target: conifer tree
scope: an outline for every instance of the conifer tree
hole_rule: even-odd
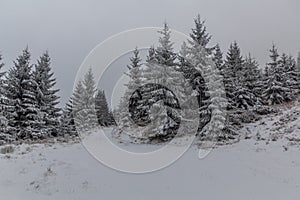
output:
[[[2,61],[2,56],[0,53],[0,69],[1,71],[4,66],[4,63]],[[4,78],[3,77],[5,74],[5,72],[0,71],[0,78]]]
[[[178,85],[183,84],[181,79],[180,81],[177,77],[181,77],[181,72],[178,70],[176,60],[177,56],[174,52],[173,46],[173,42],[171,42],[171,31],[170,31],[167,23],[165,21],[163,29],[159,31],[160,35],[159,40],[159,46],[155,50],[155,58],[146,64],[146,69],[143,70],[144,84],[153,83],[161,85],[166,87],[172,91],[176,92],[179,99],[183,96],[185,96],[181,94],[185,91],[180,90],[181,87],[177,87]],[[159,104],[162,102],[157,102],[151,106],[155,107],[166,106],[166,112],[156,113],[158,115],[163,115],[159,117],[165,118],[163,125],[164,131],[153,131],[158,133],[158,137],[162,136],[172,135],[174,129],[175,131],[180,122],[173,120],[177,117],[172,116],[175,112],[173,108],[176,105],[168,105]],[[156,86],[147,88],[149,91],[149,99],[153,98],[157,95]],[[151,134],[155,139],[155,134]],[[168,117],[164,116],[167,112]]]
[[[230,45],[230,47],[226,56],[225,64],[227,68],[229,68],[233,70],[234,75],[236,75],[235,73],[242,71],[242,69],[244,62],[243,56],[241,55],[241,51],[239,46],[238,45],[236,41],[234,41],[234,43]]]
[[[275,44],[273,42],[272,47],[269,51],[270,53],[269,58],[270,56],[270,61],[271,62],[267,63],[267,65],[271,71],[272,72],[273,72],[278,69],[278,65],[280,61],[279,60],[279,55],[278,50]]]
[[[288,93],[290,99],[294,99],[298,93],[300,88],[299,87],[299,78],[300,72],[297,68],[296,64],[296,60],[291,55],[287,56],[287,54],[283,54],[281,57],[280,64],[279,64],[283,71],[282,74],[283,82],[284,86],[288,88],[289,92]]]
[[[8,71],[7,78],[7,83],[5,87],[6,99],[7,97],[9,105],[8,114],[9,124],[11,128],[9,131],[9,133],[16,137],[23,139],[28,138],[45,137],[45,133],[41,132],[40,127],[41,123],[41,114],[37,106],[37,101],[35,97],[35,85],[32,79],[30,59],[30,54],[27,47],[23,52],[17,59],[14,63],[14,66]]]
[[[83,81],[79,81],[75,89],[74,93],[72,97],[72,101],[73,105],[72,106],[74,114],[75,123],[77,128],[80,128],[81,131],[88,131],[94,128],[97,124],[97,117],[95,111],[95,107],[93,107],[95,100],[96,87],[91,67],[88,72],[84,75],[84,77]]]
[[[147,62],[149,63],[155,61],[155,50],[154,46],[151,46],[148,51],[148,53],[146,61]]]
[[[226,57],[223,69],[222,70],[222,74],[224,78],[224,83],[226,91],[226,95],[229,103],[228,106],[229,109],[233,109],[238,104],[241,104],[237,102],[243,101],[243,100],[239,98],[244,96],[240,96],[239,93],[244,93],[244,88],[239,84],[241,84],[241,80],[244,63],[244,60],[241,54],[240,48],[239,47],[236,41],[232,44],[231,44],[227,54]],[[238,87],[240,91],[237,90]]]
[[[262,78],[262,74],[259,68],[258,62],[252,57],[250,53],[249,53],[248,57],[246,57],[244,66],[243,77],[243,84],[245,88],[249,90],[250,93],[249,96],[251,99],[253,105],[261,105],[262,103],[261,95],[263,86]]]
[[[162,30],[157,32],[161,35],[159,39],[159,45],[156,50],[155,57],[156,62],[161,65],[172,66],[174,66],[174,61],[176,58],[176,56],[173,51],[173,41],[172,43],[170,39],[171,35],[171,32],[167,23],[166,21]]]
[[[85,128],[84,123],[85,125],[85,116],[86,115],[82,116],[84,112],[84,102],[83,97],[84,93],[84,89],[82,81],[79,81],[76,86],[71,98],[71,104],[72,112],[74,119],[74,123],[76,126],[76,128],[81,129],[78,131],[84,130]]]
[[[60,117],[60,126],[58,135],[62,136],[69,135],[77,135],[77,132],[74,121],[73,113],[71,104],[68,103],[62,111],[62,115]]]
[[[223,53],[221,51],[219,44],[217,44],[215,48],[214,59],[215,64],[217,68],[217,69],[222,70],[223,64],[224,63],[223,58]]]
[[[201,96],[199,103],[200,123],[201,139],[209,139],[224,138],[228,137],[221,132],[225,127],[226,115],[224,111],[226,104],[226,100],[224,91],[222,91],[222,77],[218,71],[213,61],[213,57],[205,49],[199,42],[193,38],[189,41],[190,46],[185,51],[187,61],[200,73],[192,79],[194,79],[193,83],[197,92],[199,96]],[[204,127],[203,131],[201,129]],[[199,82],[196,84],[194,83]]]
[[[142,79],[141,61],[142,61],[139,55],[139,52],[137,46],[133,52],[133,55],[130,59],[130,64],[126,66],[129,70],[129,72],[125,74],[129,77],[129,82],[125,85],[127,88],[123,97],[122,98],[118,107],[119,113],[118,119],[120,126],[122,129],[126,129],[130,128],[131,116],[129,112],[129,102],[132,95],[138,88],[142,86]],[[151,59],[149,54],[148,61],[149,62],[156,62],[156,60],[153,56],[154,55],[155,54],[152,54]],[[154,48],[148,53],[150,54],[150,52],[154,53]],[[150,78],[149,75],[148,78]]]
[[[84,77],[83,83],[84,89],[84,99],[83,97],[85,107],[85,111],[87,116],[86,120],[89,125],[90,128],[94,128],[98,123],[97,121],[97,117],[95,111],[95,99],[96,91],[97,91],[93,73],[91,67]]]
[[[95,101],[95,106],[98,122],[101,126],[110,126],[115,125],[115,123],[112,112],[110,111],[108,106],[107,101],[104,90],[98,90],[96,94]]]
[[[300,72],[300,52],[298,53],[297,62],[297,67]]]
[[[247,110],[251,108],[256,105],[260,105],[261,103],[261,91],[262,83],[260,82],[261,78],[260,76],[260,72],[258,69],[258,64],[254,58],[249,54],[250,55],[246,58],[244,63],[240,71],[236,73],[236,81],[237,79],[236,85],[236,89],[233,93],[233,101],[234,107],[239,108],[241,108]]]
[[[4,79],[5,72],[1,70],[4,66],[4,63],[2,63],[2,56],[0,53],[0,136],[1,134],[0,141],[1,139],[1,138],[6,140],[7,139],[5,133],[7,132],[8,126],[8,120],[5,113],[6,112],[6,108],[5,101],[6,100],[4,96],[5,93],[4,88]]]
[[[291,98],[290,91],[285,82],[286,80],[286,75],[284,72],[284,67],[281,63],[285,64],[286,62],[285,56],[283,56],[283,60],[279,60],[279,56],[278,51],[275,45],[276,44],[273,44],[271,49],[270,50],[270,58],[271,62],[267,63],[268,70],[268,74],[265,78],[264,83],[263,98],[266,103],[270,105],[279,104],[284,102],[285,101],[291,100]]]
[[[58,134],[59,115],[60,110],[57,106],[59,102],[59,98],[57,94],[59,90],[54,88],[57,80],[53,77],[54,73],[52,72],[51,67],[50,57],[47,51],[40,58],[35,66],[35,70],[33,73],[33,77],[35,85],[35,96],[37,103],[37,107],[41,113],[42,117],[43,124],[40,128],[49,134],[54,135],[54,136]]]
[[[190,36],[192,40],[195,45],[199,45],[202,46],[209,55],[211,54],[215,47],[208,47],[208,45],[212,37],[209,33],[208,34],[206,29],[207,29],[205,25],[205,21],[202,21],[200,15],[198,14],[196,18],[194,20],[195,27],[193,29],[192,27],[192,32],[190,35]]]

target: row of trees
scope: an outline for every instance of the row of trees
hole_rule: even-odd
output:
[[[143,126],[155,121],[147,132],[151,139],[163,138],[167,139],[175,134],[183,119],[179,111],[180,107],[179,102],[186,102],[191,96],[195,96],[199,107],[195,112],[200,116],[200,127],[202,139],[212,132],[217,133],[219,138],[228,139],[235,138],[234,126],[240,118],[239,114],[248,111],[258,111],[260,108],[293,100],[299,92],[300,66],[300,53],[297,61],[291,56],[284,53],[280,55],[274,43],[270,50],[270,61],[263,67],[258,65],[257,61],[250,55],[243,57],[237,42],[233,42],[224,57],[219,45],[210,46],[211,35],[206,30],[205,22],[198,15],[194,20],[195,25],[190,34],[190,39],[182,44],[180,52],[175,52],[171,38],[171,32],[166,22],[160,32],[159,43],[157,47],[152,46],[144,64],[136,48],[128,66],[129,71],[127,74],[130,78],[124,98],[121,99],[119,108],[114,112],[120,127],[124,129],[133,127],[133,123]],[[40,138],[69,134],[77,135],[77,128],[84,131],[89,130],[97,125],[108,126],[116,124],[112,114],[108,107],[104,91],[97,90],[91,68],[77,85],[74,93],[64,109],[59,108],[59,90],[55,89],[56,81],[52,72],[50,58],[46,51],[34,65],[30,64],[30,52],[26,48],[6,73],[2,71],[4,65],[0,55],[0,130],[1,138],[15,139]],[[158,118],[153,119],[152,113],[157,113]]]
[[[230,45],[225,58],[218,44],[214,46],[209,46],[211,35],[207,32],[205,24],[198,15],[194,20],[195,25],[190,34],[190,38],[187,43],[183,43],[180,52],[175,52],[171,40],[171,33],[166,22],[160,34],[158,47],[151,47],[148,54],[145,65],[139,55],[138,49],[135,49],[133,57],[130,60],[129,71],[128,75],[130,79],[129,83],[126,85],[128,89],[119,107],[121,127],[127,128],[130,123],[130,118],[138,116],[133,112],[141,113],[138,118],[149,123],[151,121],[148,116],[150,112],[150,106],[144,104],[140,106],[130,105],[131,96],[138,87],[149,82],[158,84],[169,85],[171,90],[176,90],[180,84],[185,84],[183,80],[177,79],[181,76],[177,72],[184,75],[186,81],[192,85],[198,99],[200,119],[200,128],[210,122],[209,130],[202,130],[201,135],[205,136],[213,128],[223,133],[217,137],[225,139],[235,139],[235,134],[233,125],[241,118],[237,113],[249,111],[258,111],[267,106],[278,104],[293,100],[300,91],[300,53],[297,62],[292,56],[285,53],[279,55],[278,51],[274,43],[270,50],[270,60],[265,67],[259,66],[257,62],[250,54],[244,58],[236,41]],[[167,108],[166,112],[156,113],[165,117],[160,116],[160,124],[155,128],[160,127],[162,131],[155,131],[155,134],[150,134],[152,138],[170,135],[168,131],[177,127],[180,122],[174,118],[172,110],[173,105],[165,102],[162,104]],[[155,87],[151,89],[146,87],[142,89],[142,93],[149,93],[147,100],[151,105],[158,100],[155,97],[160,94]],[[187,96],[195,93],[183,91],[176,94]],[[171,68],[176,71],[169,74]],[[135,107],[135,112],[131,111],[131,107]],[[221,90],[224,84],[225,93]],[[125,106],[123,102],[129,102]],[[148,106],[147,110],[142,108]],[[226,115],[223,110],[227,110]]]
[[[1,55],[0,58],[0,131],[0,140],[7,140],[26,139],[31,138],[35,139],[40,138],[46,138],[52,136],[62,136],[66,134],[76,134],[74,115],[82,108],[80,104],[91,104],[91,101],[95,101],[97,114],[94,119],[95,123],[99,123],[103,126],[107,126],[113,123],[111,112],[109,110],[104,92],[96,90],[95,84],[91,70],[85,75],[84,80],[77,87],[75,92],[72,96],[70,101],[64,109],[59,108],[59,102],[58,89],[56,89],[56,80],[51,69],[50,55],[46,52],[39,58],[36,64],[30,64],[30,53],[27,47],[18,58],[14,62],[12,67],[6,73],[2,70],[4,66]],[[86,118],[89,113],[81,117]]]
[[[288,101],[293,100],[298,93],[300,88],[299,85],[300,70],[299,63],[297,67],[296,60],[290,55],[284,53],[280,56],[274,43],[270,51],[270,60],[266,65],[264,69],[260,67],[254,58],[252,58],[250,54],[245,58],[241,55],[241,51],[236,42],[234,42],[230,47],[225,59],[224,63],[219,65],[219,68],[224,77],[224,83],[226,88],[227,96],[230,99],[230,108],[238,108],[249,109],[255,106],[279,104]],[[220,64],[224,60],[216,58]]]
[[[72,110],[73,111],[67,115],[71,114],[74,121],[74,125],[76,126],[77,130],[82,132],[90,130],[94,128],[98,125],[104,126],[108,126],[115,125],[115,123],[112,112],[109,109],[105,95],[104,90],[97,90],[94,79],[92,70],[90,69],[85,75],[82,80],[77,83],[75,90],[72,97],[71,97],[70,101],[66,106],[66,110],[68,111]]]

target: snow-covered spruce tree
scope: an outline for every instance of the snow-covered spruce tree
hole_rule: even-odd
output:
[[[200,127],[204,129],[202,129],[200,135],[200,140],[214,140],[233,139],[233,135],[229,132],[225,132],[226,114],[226,101],[227,103],[225,92],[222,88],[222,77],[218,71],[213,60],[213,56],[209,54],[203,46],[198,41],[192,38],[189,42],[190,46],[184,51],[187,53],[181,53],[182,55],[185,54],[185,58],[200,74],[200,75],[204,80],[201,91],[205,93],[205,98],[201,98],[200,106],[199,110],[200,114]],[[195,91],[199,92],[198,90]]]
[[[109,126],[115,125],[115,123],[112,112],[109,109],[107,101],[104,90],[98,90],[96,94],[95,101],[95,106],[98,123],[99,124],[102,126],[108,127]]]
[[[2,63],[2,56],[0,53],[0,145],[4,143],[9,142],[10,139],[11,141],[11,138],[7,133],[9,129],[8,124],[8,120],[6,114],[7,107],[6,103],[6,99],[4,95],[5,94],[4,85],[5,80],[4,79],[5,72],[2,71],[3,66],[4,68],[4,63]]]
[[[11,128],[9,132],[13,137],[17,137],[18,139],[37,138],[46,137],[45,133],[41,132],[40,128],[42,123],[41,114],[37,106],[37,101],[35,97],[35,85],[33,80],[31,71],[32,67],[30,64],[30,54],[27,47],[23,52],[17,59],[14,63],[14,65],[8,72],[6,79],[5,92],[6,97],[8,101],[8,113],[9,124]]]
[[[2,61],[2,56],[0,53],[0,69],[1,71],[4,66],[4,63]],[[5,73],[5,72],[0,71],[0,79],[2,79],[4,77]]]
[[[0,53],[0,116],[2,120],[2,122],[0,122],[0,133],[2,132],[3,134],[3,129],[5,129],[5,126],[3,125],[7,124],[3,122],[7,120],[4,120],[4,111],[5,107],[4,102],[5,101],[4,98],[4,79],[3,79],[5,74],[6,73],[2,71],[3,66],[4,68],[4,63],[2,63],[2,56]]]
[[[174,53],[173,44],[170,39],[171,33],[167,24],[165,21],[163,29],[159,31],[160,35],[159,40],[159,46],[155,50],[154,55],[154,59],[149,59],[152,51],[149,51],[149,55],[147,60],[146,69],[143,70],[144,84],[153,83],[161,85],[174,92],[178,95],[178,100],[182,100],[183,95],[184,91],[183,91],[177,86],[184,83],[178,78],[182,76],[175,61],[178,56]],[[177,115],[174,109],[175,105],[165,105],[165,99],[161,99],[163,100],[155,102],[152,106],[154,110],[159,107],[163,107],[165,106],[166,112],[161,112],[157,113],[158,117],[164,118],[164,120],[162,119],[160,126],[156,126],[156,129],[163,129],[163,131],[159,130],[153,132],[153,133],[157,132],[157,135],[151,134],[153,139],[157,136],[157,138],[167,137],[173,135],[178,128],[180,123],[174,115]],[[155,98],[155,96],[159,94],[160,90],[166,90],[162,88],[150,87],[147,89],[149,93],[149,98]],[[153,88],[152,92],[150,88]]]
[[[126,67],[131,71],[127,74],[132,81],[127,87],[131,91],[136,89],[141,86],[142,80],[141,81],[142,72],[140,68],[142,64],[141,63],[142,60],[139,55],[139,51],[137,46],[133,52],[133,57],[130,58],[130,64]]]
[[[194,19],[195,24],[195,28],[192,29],[192,33],[190,35],[191,39],[188,42],[187,46],[184,42],[181,48],[180,57],[180,68],[184,75],[193,87],[195,90],[195,94],[197,98],[200,109],[200,122],[199,131],[204,126],[210,121],[211,113],[208,109],[208,104],[209,94],[207,91],[207,87],[203,75],[203,71],[204,71],[203,67],[206,67],[206,56],[212,56],[214,47],[210,48],[208,45],[210,41],[211,37],[206,31],[205,22],[201,20],[199,14],[196,19]],[[198,61],[197,67],[190,61],[192,54]]]
[[[57,107],[59,98],[57,94],[59,90],[54,88],[56,84],[56,79],[52,76],[54,75],[51,69],[50,55],[46,51],[40,58],[35,66],[35,70],[33,73],[33,78],[35,85],[35,96],[37,103],[37,107],[40,111],[43,123],[40,129],[47,134],[54,136],[58,136],[58,130],[60,111],[61,109]]]
[[[245,77],[246,71],[251,70],[253,63],[246,63],[242,55],[241,56],[241,51],[236,41],[230,45],[230,46],[226,56],[225,61],[222,67],[221,72],[226,93],[227,103],[227,111],[225,127],[223,130],[224,134],[234,136],[230,138],[232,139],[236,137],[236,130],[241,127],[242,118],[242,114],[247,110],[253,106],[255,102],[255,97],[253,93],[247,86],[246,79],[250,78],[246,76]]]
[[[96,85],[91,67],[88,72],[86,74],[83,81],[83,85],[85,89],[84,98],[84,103],[86,107],[85,108],[87,116],[87,125],[88,123],[90,128],[94,128],[98,123],[97,121],[97,117],[95,111],[95,96],[97,89],[96,90]]]
[[[287,54],[283,53],[280,59],[279,65],[282,70],[283,70],[282,74],[283,82],[284,86],[287,87],[289,92],[288,93],[289,97],[291,100],[295,98],[299,91],[299,78],[300,73],[296,66],[296,60],[291,55],[287,56]]]
[[[228,100],[228,109],[232,109],[236,107],[236,106],[241,107],[247,106],[239,103],[244,101],[241,98],[244,96],[240,96],[239,93],[242,92],[243,88],[241,85],[241,80],[244,63],[244,60],[241,54],[240,48],[239,47],[236,41],[232,44],[231,44],[227,54],[222,72],[221,72],[224,78],[224,83],[226,91],[226,95]]]
[[[242,81],[244,89],[248,90],[249,98],[249,103],[254,106],[256,105],[258,106],[262,104],[262,99],[261,95],[263,86],[262,78],[262,74],[258,67],[259,67],[258,62],[252,57],[250,53],[249,54],[245,59],[243,74],[243,81]]]
[[[271,49],[270,50],[270,56],[271,62],[267,63],[268,73],[265,77],[264,83],[263,98],[266,103],[266,104],[271,105],[283,103],[285,101],[291,100],[290,92],[288,87],[286,87],[286,74],[284,73],[284,69],[282,65],[280,63],[283,61],[280,61],[278,51],[275,45],[276,44],[273,44]]]
[[[280,56],[278,52],[278,50],[275,44],[273,42],[271,49],[269,50],[270,56],[269,54],[270,60],[269,64],[268,62],[267,65],[268,67],[269,65],[269,71],[271,71],[271,72],[276,70],[277,69],[280,62],[279,58]]]
[[[94,128],[95,128],[98,123],[97,121],[97,117],[95,112],[95,108],[93,106],[95,102],[95,98],[96,88],[94,79],[91,67],[88,72],[84,75],[84,77],[83,81],[79,81],[75,89],[73,96],[72,95],[74,117],[75,121],[76,127],[80,129],[80,131],[88,131]]]
[[[129,78],[129,82],[125,84],[126,88],[124,95],[121,99],[118,106],[118,119],[119,127],[123,130],[130,132],[130,128],[132,128],[132,124],[131,113],[129,112],[129,108],[130,104],[129,103],[130,99],[135,91],[140,87],[142,86],[142,70],[141,68],[142,64],[141,62],[142,60],[139,55],[139,51],[137,46],[133,52],[133,56],[130,58],[130,62],[127,66],[127,67],[129,71],[125,73],[128,77]],[[154,47],[151,47],[149,51],[148,62],[154,62],[155,58],[155,51]],[[140,112],[137,110],[133,111],[136,112]]]
[[[298,93],[300,93],[300,51],[298,54],[297,60],[296,69],[295,69],[298,74],[297,79],[297,83]]]
[[[205,61],[206,56],[211,55],[212,55],[213,51],[215,47],[208,47],[208,45],[212,37],[208,32],[207,34],[207,29],[205,25],[205,21],[202,21],[200,15],[198,15],[194,20],[194,24],[195,26],[190,34],[190,38],[192,38],[188,41],[190,48],[191,46],[191,53],[195,55],[198,54],[197,56],[198,62],[200,62],[202,58],[203,58],[202,65],[203,66],[207,65],[206,64],[206,59]],[[201,105],[208,97],[207,98],[207,93],[205,93],[206,88],[205,86],[205,82],[201,74],[203,70],[201,66],[200,68],[200,63],[197,64],[196,70],[200,73],[195,77],[193,81],[193,85],[195,85],[198,93],[198,102],[201,108],[202,107],[206,105]],[[207,117],[202,116],[199,117],[204,119]],[[205,107],[204,110],[206,110]]]
[[[214,57],[214,61],[217,68],[217,69],[222,70],[222,69],[224,62],[223,58],[223,54],[220,48],[219,44],[218,43],[215,47]]]
[[[208,47],[208,45],[212,37],[208,32],[207,34],[207,29],[205,25],[205,21],[202,21],[199,13],[196,18],[194,20],[195,27],[193,29],[192,27],[192,32],[190,35],[191,39],[197,43],[195,44],[198,44],[202,46],[206,51],[210,56],[215,48],[216,47]]]
[[[290,73],[289,71],[288,74],[291,79],[290,87],[293,91],[293,95],[296,95],[300,93],[300,65],[298,66],[296,65],[298,65],[294,58],[290,55],[288,60],[288,64],[289,62],[291,67],[290,69]]]
[[[171,35],[171,31],[169,29],[167,22],[165,22],[164,25],[163,29],[157,33],[160,33],[161,35],[159,39],[159,46],[156,48],[155,53],[155,60],[158,64],[163,65],[170,66],[174,66],[174,62],[176,58],[176,54],[173,51],[173,41],[172,43],[170,39]]]
[[[69,135],[74,136],[78,135],[77,134],[76,128],[75,126],[73,114],[72,105],[68,103],[62,111],[62,113],[60,117],[59,134],[61,136]]]
[[[204,80],[202,76],[201,77],[201,72],[196,70],[195,68],[187,59],[190,53],[190,49],[186,43],[187,42],[183,42],[181,49],[178,56],[179,62],[178,67],[179,65],[179,71],[183,73],[184,76],[196,90],[200,92],[202,90],[200,89],[204,87]]]
[[[241,69],[236,73],[236,77],[235,77],[237,81],[235,85],[236,87],[235,91],[233,91],[233,104],[235,108],[240,108],[245,110],[249,110],[250,109],[256,105],[261,105],[261,89],[262,85],[261,81],[260,72],[258,68],[258,63],[254,60],[256,59],[252,58],[250,54],[249,55],[245,60]]]
[[[86,127],[84,126],[85,122],[86,118],[85,120],[86,115],[83,115],[84,111],[84,102],[83,97],[84,93],[84,89],[82,81],[79,81],[77,84],[75,89],[72,95],[71,99],[70,103],[71,101],[72,112],[74,120],[74,123],[79,130],[80,131],[86,130],[85,129]]]
[[[146,62],[149,63],[155,60],[155,50],[154,46],[151,46],[148,51],[148,53],[147,57]]]
[[[300,52],[298,53],[297,62],[297,67],[300,72]]]

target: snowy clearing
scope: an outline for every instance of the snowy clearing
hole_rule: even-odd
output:
[[[268,144],[264,141],[258,142],[251,139],[242,141],[237,144],[216,148],[209,156],[202,160],[198,160],[198,148],[194,146],[176,162],[168,168],[153,173],[137,175],[121,173],[106,167],[93,158],[84,148],[81,144],[27,145],[18,146],[12,154],[2,154],[0,160],[0,189],[1,199],[10,200],[26,199],[30,200],[51,199],[72,199],[76,200],[89,199],[111,199],[115,200],[120,199],[128,200],[137,199],[149,200],[156,199],[170,199],[174,200],[189,199],[263,199],[268,200],[299,199],[300,191],[300,164],[299,149],[296,145],[286,150],[282,147],[286,141],[282,140]],[[132,148],[140,149],[144,146],[131,144]],[[120,143],[120,147],[129,146],[125,143]]]

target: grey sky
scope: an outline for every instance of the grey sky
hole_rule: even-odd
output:
[[[71,93],[76,72],[86,55],[99,43],[110,36],[124,30],[146,26],[161,26],[166,19],[172,28],[187,34],[193,25],[193,18],[199,13],[207,21],[208,30],[213,36],[211,44],[220,43],[222,50],[226,51],[232,41],[237,40],[244,55],[250,52],[257,58],[260,64],[266,63],[268,58],[268,51],[273,41],[278,45],[280,52],[292,53],[295,57],[300,48],[300,28],[299,24],[300,14],[299,10],[300,0],[253,0],[249,1],[233,0],[183,0],[179,1],[169,0],[112,0],[106,1],[100,0],[0,0],[0,49],[7,67],[11,66],[12,62],[25,46],[28,45],[33,55],[32,59],[34,62],[44,50],[49,50],[52,60],[54,71],[58,80],[58,86],[61,90],[62,101],[65,102]]]

